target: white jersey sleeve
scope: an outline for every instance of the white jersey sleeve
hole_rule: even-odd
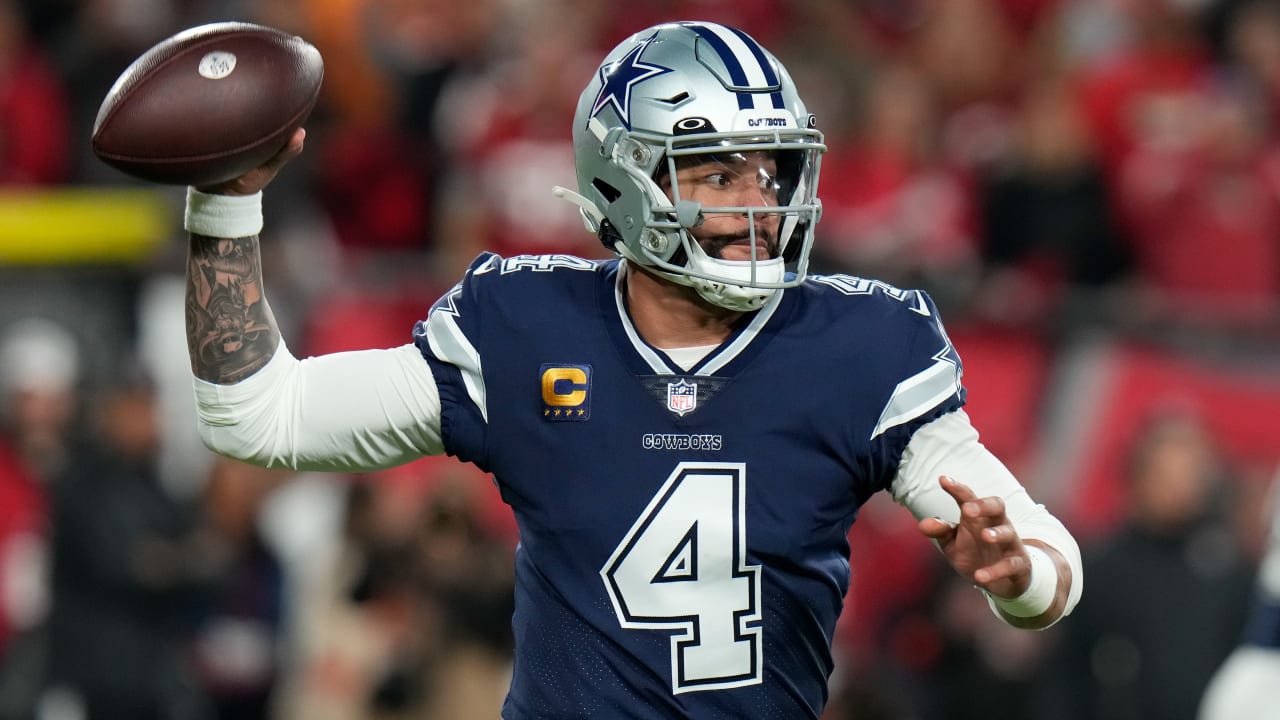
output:
[[[1072,583],[1064,616],[1074,608],[1080,597],[1083,587],[1081,554],[1077,543],[1065,526],[1042,505],[1035,503],[1006,466],[979,442],[979,437],[965,412],[957,410],[926,424],[914,433],[903,454],[891,491],[895,501],[909,509],[916,518],[935,517],[952,524],[959,523],[959,508],[955,500],[943,490],[938,481],[940,476],[949,476],[971,488],[979,497],[998,496],[1004,500],[1007,515],[1022,539],[1037,539],[1060,552],[1071,568]]]
[[[402,464],[422,456],[442,453],[440,400],[434,378],[419,350],[412,344],[390,349],[342,352],[299,360],[292,356],[282,341],[272,359],[259,371],[238,383],[223,386],[194,378],[200,436],[213,451],[263,467],[354,472],[369,471]]]

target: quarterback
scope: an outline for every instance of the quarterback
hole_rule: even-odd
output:
[[[917,516],[922,533],[1012,626],[1044,629],[1072,610],[1083,589],[1079,549],[1068,531],[984,448],[965,414],[961,362],[928,295],[863,278],[806,272],[821,207],[817,196],[824,139],[780,62],[744,32],[714,23],[680,22],[644,29],[609,52],[584,89],[572,124],[578,188],[553,191],[580,208],[584,224],[618,257],[599,262],[566,255],[502,257],[483,253],[397,347],[295,359],[268,308],[260,269],[261,190],[304,145],[301,131],[272,162],[222,186],[189,189],[185,224],[189,232],[187,330],[202,437],[213,450],[263,466],[348,471],[387,467],[428,454],[448,453],[492,473],[518,524],[514,670],[503,718],[818,718],[826,702],[833,633],[849,581],[847,534],[861,506],[882,491]]]

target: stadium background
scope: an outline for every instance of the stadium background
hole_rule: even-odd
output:
[[[93,160],[87,140],[97,106],[115,77],[137,54],[179,29],[214,20],[251,20],[299,33],[323,52],[327,78],[303,153],[267,192],[263,252],[271,302],[296,355],[397,344],[479,249],[600,255],[602,249],[550,187],[574,184],[568,124],[579,92],[604,52],[632,31],[663,19],[706,18],[745,28],[786,62],[826,135],[817,269],[865,275],[932,292],[964,361],[971,413],[986,442],[1070,527],[1106,573],[1090,585],[1082,611],[1047,633],[1015,633],[991,619],[980,596],[951,577],[904,512],[882,497],[865,510],[852,532],[854,585],[837,642],[831,718],[969,718],[997,713],[1005,718],[1190,718],[1208,675],[1234,643],[1266,526],[1263,509],[1280,456],[1280,12],[1275,2],[1191,0],[641,0],[621,6],[585,0],[0,0],[0,572],[0,717],[82,718],[85,706],[169,718],[492,718],[506,671],[512,524],[489,482],[470,468],[439,458],[366,477],[278,474],[214,460],[195,437],[182,324],[182,189],[138,184]]]

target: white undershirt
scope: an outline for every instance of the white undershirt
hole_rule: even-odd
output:
[[[659,348],[683,370],[687,371],[699,362],[719,346],[714,344],[677,348]]]
[[[417,347],[411,344],[391,349],[342,352],[297,361],[282,342],[273,357],[259,372],[234,385],[220,385],[194,379],[201,438],[211,450],[260,466],[347,472],[369,471],[403,464],[422,456],[443,453],[440,399],[433,375]],[[959,521],[959,506],[940,486],[938,476],[947,475],[972,488],[980,496],[998,496],[1004,499],[1008,516],[1022,538],[1035,538],[1060,551],[1071,566],[1074,578],[1082,577],[1079,550],[1069,531],[1041,505],[1035,504],[1009,470],[979,442],[978,435],[963,410],[947,414],[917,430],[905,450],[889,493],[917,518],[936,517],[953,524]],[[707,354],[714,346],[665,351],[686,370]],[[1067,609],[1075,607],[1083,582],[1074,581]]]

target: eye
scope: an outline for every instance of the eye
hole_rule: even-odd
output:
[[[757,186],[761,192],[767,195],[775,196],[779,194],[780,188],[779,182],[775,176],[766,172],[762,171],[756,175]]]
[[[732,180],[729,174],[724,172],[708,173],[703,178],[703,183],[718,188],[727,188],[732,184]]]

